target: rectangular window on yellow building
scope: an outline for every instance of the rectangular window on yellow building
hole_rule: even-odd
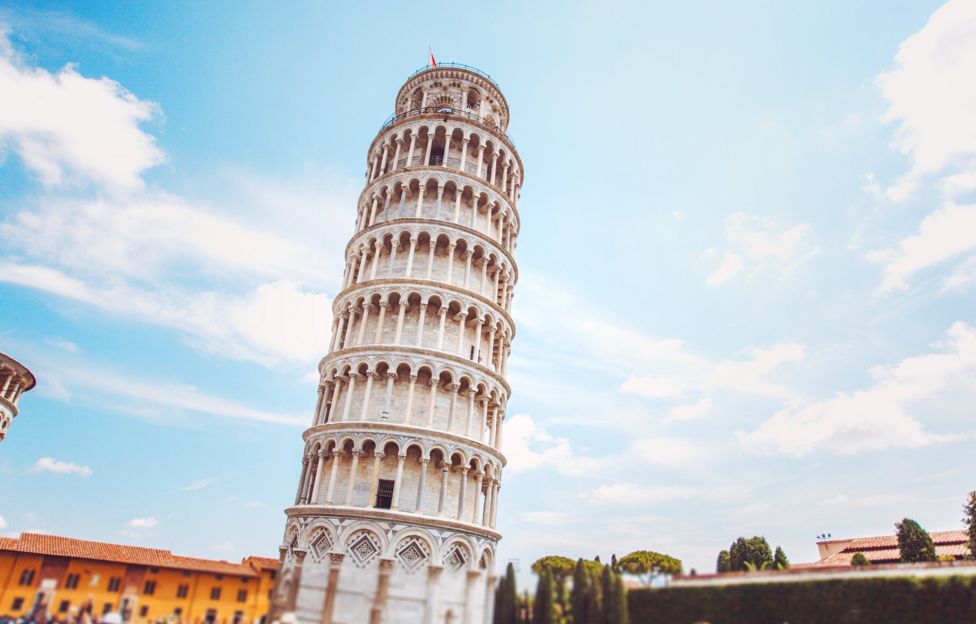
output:
[[[148,606],[144,605],[140,607],[139,613],[140,617],[147,617],[149,611]]]
[[[108,613],[112,610],[112,603],[107,602],[103,604],[102,615],[104,615]]]
[[[32,570],[23,570],[20,579],[19,584],[22,586],[28,586],[32,584],[34,579],[35,571],[31,569]]]
[[[70,604],[68,600],[62,600],[59,605],[58,612],[61,613],[65,613],[68,611]]]
[[[79,574],[69,574],[66,580],[65,588],[69,589],[73,589],[77,588],[79,581]]]
[[[24,598],[18,597],[13,600],[11,607],[11,611],[18,611],[22,609],[24,602]]]
[[[245,590],[239,590],[237,594],[237,601],[242,603],[247,601],[247,591]]]
[[[147,581],[145,584],[143,593],[146,595],[153,595],[155,591],[156,585],[156,581]]]
[[[184,584],[180,584],[177,589],[177,598],[186,598],[188,594],[189,585]]]
[[[118,577],[110,577],[108,585],[108,592],[115,592],[119,591],[121,579]]]
[[[210,596],[211,600],[219,600],[220,598],[221,591],[220,587],[213,587]]]

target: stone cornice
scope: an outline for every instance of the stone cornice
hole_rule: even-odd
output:
[[[506,320],[511,332],[509,341],[514,340],[516,333],[516,325],[510,314],[501,306],[482,295],[455,285],[440,281],[434,280],[407,278],[377,278],[355,284],[341,291],[333,297],[332,311],[336,315],[338,303],[348,296],[360,290],[368,290],[379,287],[388,286],[404,286],[435,289],[452,292],[478,301],[488,305],[502,317]]]
[[[13,417],[16,417],[19,413],[18,407],[4,397],[0,395],[0,407],[3,407],[10,411]]]
[[[445,221],[421,218],[400,218],[391,220],[385,220],[355,233],[350,239],[344,251],[344,257],[348,260],[353,249],[359,249],[353,246],[354,242],[360,246],[364,244],[360,239],[381,230],[385,227],[399,225],[416,225],[424,229],[428,229],[432,226],[456,230],[475,237],[483,244],[490,247],[508,260],[514,274],[514,284],[518,284],[518,266],[513,256],[496,242],[479,231],[466,226]]]
[[[351,347],[334,351],[323,357],[320,361],[318,370],[321,372],[331,361],[346,358],[360,354],[367,354],[385,358],[392,355],[419,356],[448,362],[457,366],[472,368],[480,373],[493,379],[505,389],[506,400],[511,397],[511,387],[503,376],[483,365],[468,359],[447,352],[424,348],[404,345],[376,344],[372,345]]]
[[[520,216],[516,202],[510,199],[503,189],[492,183],[466,171],[449,166],[439,165],[419,165],[417,166],[409,166],[382,174],[371,182],[367,182],[357,200],[357,208],[363,207],[363,200],[367,195],[367,191],[371,191],[374,186],[381,182],[386,182],[400,174],[416,173],[426,171],[446,173],[453,176],[460,176],[489,188],[504,201],[508,204],[515,216],[515,234],[517,238],[521,224]]]
[[[490,133],[492,138],[504,144],[508,147],[518,164],[520,174],[519,178],[520,186],[524,186],[525,174],[524,166],[517,149],[512,142],[503,132],[499,135],[499,130],[481,122],[463,117],[456,117],[442,113],[432,112],[428,113],[419,113],[415,116],[405,117],[394,122],[380,131],[371,143],[367,152],[367,157],[371,154],[379,141],[395,131],[399,131],[405,126],[420,120],[431,120],[438,121],[442,125],[446,125],[445,116],[450,123],[459,126],[466,124],[475,127]]]
[[[334,517],[355,520],[369,519],[390,522],[394,524],[416,525],[473,534],[496,541],[501,539],[501,533],[493,529],[470,523],[439,517],[406,512],[352,506],[336,505],[309,505],[296,505],[286,508],[285,512],[288,517]]]
[[[498,460],[503,468],[507,463],[507,459],[501,451],[475,439],[438,429],[393,423],[369,421],[336,421],[328,423],[309,427],[303,434],[303,440],[306,442],[315,435],[349,431],[361,431],[408,435],[419,438],[437,438],[445,440],[477,450]]]

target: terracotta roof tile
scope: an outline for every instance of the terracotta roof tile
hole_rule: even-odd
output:
[[[896,535],[882,536],[852,539],[844,549],[843,552],[863,552],[866,550],[880,548],[897,548],[898,543]],[[960,543],[964,543],[967,539],[966,531],[958,530],[956,531],[948,531],[934,532],[930,533],[933,541],[937,546],[941,544]]]
[[[58,556],[157,567],[163,567],[249,577],[254,577],[258,574],[249,566],[230,562],[173,555],[169,550],[114,544],[36,533],[22,533],[19,539],[7,538],[0,538],[0,550],[4,550],[52,556]]]
[[[281,563],[278,559],[263,557],[252,556],[247,558],[242,562],[245,564],[251,564],[260,569],[272,569],[276,570],[280,567]]]

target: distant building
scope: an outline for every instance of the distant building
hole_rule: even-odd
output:
[[[18,401],[23,392],[30,390],[36,385],[35,377],[26,367],[7,355],[0,353],[0,442],[5,439],[7,432],[18,412]]]
[[[901,559],[896,535],[858,538],[818,541],[817,544],[821,560],[810,564],[798,564],[804,567],[813,566],[826,566],[849,565],[854,554],[860,552],[873,564],[899,563]],[[966,558],[970,553],[967,544],[968,537],[965,530],[930,532],[938,557],[952,557],[957,560]]]
[[[162,620],[195,624],[265,624],[279,563],[277,559],[249,557],[240,563],[178,556],[167,550],[113,544],[35,533],[24,533],[18,538],[0,538],[0,618],[24,616],[39,610],[60,619],[91,601],[96,618],[111,612],[119,612],[127,623],[146,624]]]

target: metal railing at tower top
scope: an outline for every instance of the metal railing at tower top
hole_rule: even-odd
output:
[[[470,119],[504,136],[510,144],[514,147],[514,142],[509,135],[505,132],[496,124],[490,123],[477,114],[450,106],[427,106],[406,111],[402,113],[392,115],[384,122],[378,132],[381,132],[398,121],[410,117],[429,114],[434,115],[454,116]]]
[[[407,79],[408,81],[417,75],[429,71],[445,68],[453,68],[466,70],[481,76],[487,80],[501,92],[501,88],[497,83],[490,75],[483,71],[474,67],[460,63],[448,62],[439,63],[435,66],[427,65],[413,72]]]

